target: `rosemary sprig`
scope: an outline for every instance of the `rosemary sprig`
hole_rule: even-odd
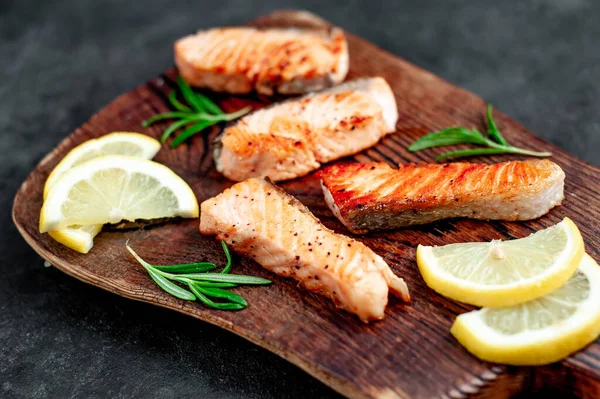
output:
[[[177,82],[181,96],[184,98],[188,105],[184,104],[177,99],[178,94],[175,90],[170,93],[169,98],[169,102],[176,111],[158,114],[146,120],[142,124],[143,127],[147,127],[158,121],[168,119],[176,119],[163,133],[160,138],[161,142],[165,142],[173,133],[180,129],[184,129],[170,144],[171,148],[176,147],[192,136],[213,125],[237,119],[250,111],[252,107],[246,107],[235,112],[227,114],[222,111],[218,105],[204,95],[194,92],[184,79],[178,77]]]
[[[502,145],[508,145],[508,143],[502,135],[498,129],[493,119],[492,112],[492,105],[488,103],[486,115],[487,119],[488,129],[487,131],[489,136],[493,138],[496,142]]]
[[[232,263],[232,258],[225,241],[221,242],[227,261],[226,266],[218,273],[210,272],[218,268],[215,264],[208,262],[202,262],[169,266],[162,266],[152,265],[142,259],[127,243],[126,248],[145,269],[158,286],[168,293],[180,299],[192,301],[198,300],[208,307],[223,310],[242,310],[248,305],[245,299],[239,295],[224,289],[236,287],[240,285],[262,285],[271,284],[270,280],[253,276],[230,274]],[[211,298],[219,299],[218,303]],[[185,285],[187,289],[183,287],[177,284]]]
[[[451,151],[440,155],[436,157],[436,161],[448,158],[456,158],[481,155],[504,154],[508,153],[525,155],[539,157],[547,157],[553,155],[548,152],[536,152],[512,146],[505,139],[497,127],[492,116],[492,106],[488,105],[486,114],[487,120],[487,136],[483,134],[475,128],[469,129],[462,127],[452,127],[427,134],[414,142],[408,147],[409,151],[413,152],[435,147],[462,144],[474,144],[489,147],[487,148],[477,148],[462,150]]]

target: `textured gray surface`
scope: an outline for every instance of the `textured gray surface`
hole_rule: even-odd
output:
[[[336,394],[293,366],[231,334],[192,319],[154,307],[126,300],[79,282],[51,268],[44,268],[41,260],[19,236],[10,218],[11,198],[34,165],[66,135],[113,98],[156,75],[172,65],[171,48],[173,40],[198,28],[238,24],[277,8],[307,8],[398,55],[476,93],[541,136],[598,166],[600,145],[600,50],[599,2],[592,0],[469,1],[451,0],[389,1],[385,2],[253,1],[93,1],[64,0],[55,2],[2,0],[0,4],[0,163],[0,315],[0,397],[246,397],[263,398],[298,397],[332,397]]]

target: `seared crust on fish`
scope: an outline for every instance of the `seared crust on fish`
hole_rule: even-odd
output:
[[[306,207],[293,197],[267,180],[254,178],[236,184],[215,197],[201,203],[200,233],[207,235],[216,235],[218,240],[225,240],[234,251],[250,257],[267,269],[282,276],[296,279],[307,289],[332,299],[337,306],[357,315],[364,322],[383,318],[388,299],[388,290],[408,302],[410,298],[407,287],[403,280],[395,275],[382,258],[360,242],[334,232],[325,227]]]
[[[374,145],[384,136],[394,131],[398,116],[395,99],[390,87],[384,79],[379,77],[351,81],[330,89],[273,105],[256,111],[241,118],[225,128],[215,141],[214,157],[217,170],[231,180],[242,181],[252,177],[267,177],[274,181],[293,179],[307,174],[319,168],[321,164],[359,152]]]
[[[340,28],[322,29],[278,28],[262,29],[251,27],[212,28],[180,39],[174,45],[175,62],[182,77],[191,85],[237,94],[249,93],[254,90],[262,94],[271,95],[275,93],[288,94],[301,94],[330,87],[343,81],[348,71],[349,61],[347,43],[343,32]]]
[[[562,202],[565,174],[559,166],[549,160],[530,160],[505,162],[491,165],[467,163],[404,165],[395,170],[385,163],[333,165],[322,171],[321,182],[327,204],[339,220],[353,233],[362,234],[370,231],[391,229],[430,222],[441,219],[459,217],[488,220],[506,220],[511,221],[536,219]]]

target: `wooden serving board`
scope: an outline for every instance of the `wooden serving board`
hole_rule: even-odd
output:
[[[565,203],[539,220],[523,223],[458,220],[440,222],[415,228],[357,237],[384,258],[409,284],[413,301],[408,305],[391,298],[384,320],[366,325],[350,314],[336,310],[330,301],[297,288],[295,282],[269,273],[251,260],[236,257],[235,271],[270,278],[276,283],[271,286],[239,289],[251,305],[241,312],[226,312],[207,309],[196,303],[181,301],[161,291],[125,249],[126,239],[143,258],[156,265],[207,260],[223,264],[222,250],[217,240],[199,235],[198,220],[177,221],[141,230],[103,232],[96,238],[94,247],[87,256],[69,250],[37,230],[43,185],[50,171],[71,148],[87,140],[114,131],[136,131],[158,137],[166,124],[144,129],[139,124],[154,114],[168,110],[166,97],[175,86],[176,70],[171,70],[113,101],[69,136],[40,163],[23,184],[14,199],[13,218],[22,235],[37,253],[61,270],[81,280],[123,296],[179,311],[231,331],[283,357],[348,397],[413,398],[508,397],[518,393],[544,390],[592,398],[600,397],[600,345],[597,341],[586,349],[557,364],[535,368],[499,366],[480,361],[465,351],[448,332],[456,315],[473,308],[441,297],[426,286],[419,273],[415,261],[415,249],[418,244],[439,245],[459,242],[519,238],[569,217],[581,228],[589,254],[600,260],[600,239],[597,233],[597,222],[600,218],[600,170],[543,141],[504,115],[496,112],[497,123],[510,142],[520,146],[554,152],[552,159],[566,171]],[[389,136],[373,148],[355,156],[358,161],[384,161],[391,164],[431,161],[445,149],[433,149],[411,154],[405,149],[413,140],[427,132],[455,125],[483,127],[484,102],[479,98],[355,36],[348,34],[351,58],[350,78],[379,75],[388,81],[395,93],[400,115],[396,133]],[[216,127],[208,137],[197,136],[174,150],[164,146],[155,159],[171,168],[192,186],[200,203],[233,184],[214,170],[210,143],[217,132]],[[311,176],[280,185],[306,204],[329,228],[348,234],[325,205],[316,178]],[[327,25],[324,21],[307,12],[285,11],[262,17],[252,23],[260,26]],[[267,105],[270,100],[253,96],[211,95],[228,112],[249,104],[256,107]],[[496,162],[517,158],[511,155],[472,159],[476,162]]]

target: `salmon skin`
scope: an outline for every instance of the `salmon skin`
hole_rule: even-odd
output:
[[[279,94],[301,94],[330,87],[343,81],[347,74],[349,66],[348,46],[343,32],[340,28],[322,29],[278,28],[263,29],[250,27],[231,27],[206,30],[180,39],[174,44],[175,62],[182,77],[191,85],[236,94],[244,94],[255,90],[259,93],[267,95]]]
[[[352,232],[357,234],[427,223],[446,218],[463,217],[487,220],[506,220],[510,221],[535,219],[545,214],[552,208],[561,204],[563,196],[565,174],[559,166],[549,160],[532,160],[528,161],[514,161],[490,165],[467,163],[405,165],[395,169],[384,163],[334,165],[322,171],[321,182],[327,204],[338,219]]]
[[[354,154],[372,146],[387,134],[394,131],[398,117],[395,98],[390,87],[383,78],[376,77],[351,81],[330,89],[280,103],[253,112],[228,125],[215,140],[214,157],[217,170],[231,180],[242,181],[252,177],[267,177],[274,181],[293,179],[307,174],[319,168],[321,164],[346,156]]]
[[[200,232],[205,235],[216,235],[218,240],[225,240],[233,250],[254,260],[267,269],[281,276],[294,278],[307,289],[332,299],[337,306],[357,315],[364,322],[383,318],[388,299],[388,290],[408,302],[410,298],[407,287],[403,280],[395,275],[382,258],[362,243],[329,230],[299,201],[267,180],[253,178],[234,185],[215,197],[201,203]]]

